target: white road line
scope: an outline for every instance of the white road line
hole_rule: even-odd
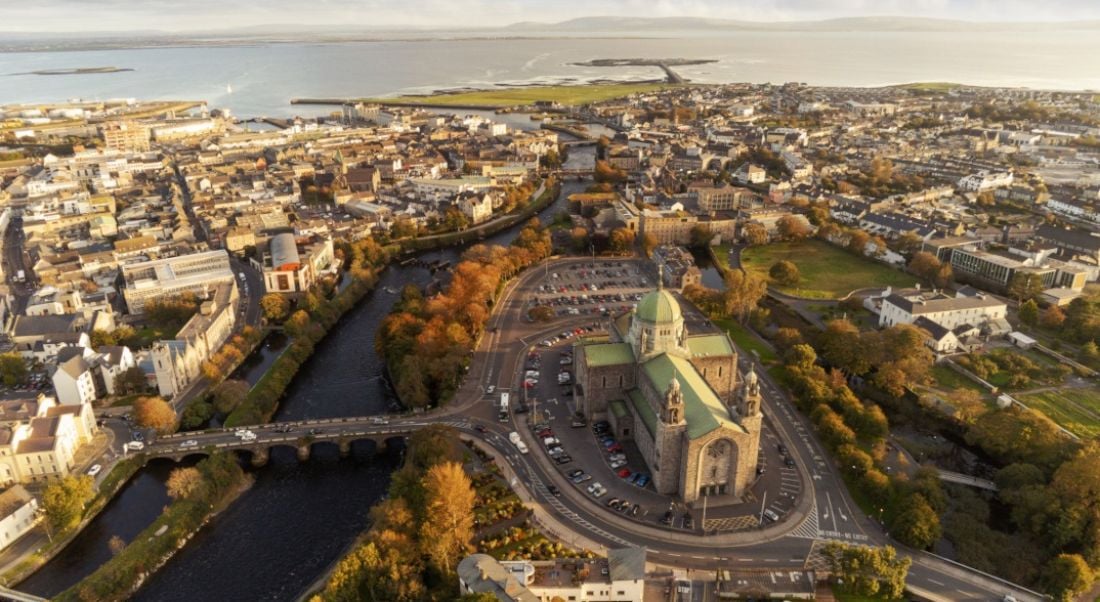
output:
[[[927,580],[939,586],[944,587],[945,585],[944,583],[936,580],[935,579],[927,578]]]

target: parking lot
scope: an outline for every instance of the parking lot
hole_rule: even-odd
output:
[[[556,318],[537,334],[523,340],[528,346],[519,359],[512,387],[503,388],[486,387],[487,403],[499,406],[502,395],[508,395],[508,409],[499,413],[501,421],[524,433],[525,445],[520,450],[554,466],[562,477],[547,488],[555,495],[562,495],[566,486],[576,490],[569,497],[581,497],[624,519],[679,530],[722,532],[749,530],[783,519],[794,508],[803,487],[796,467],[788,465],[769,417],[765,418],[761,439],[756,480],[743,500],[711,497],[705,511],[702,500],[690,506],[655,491],[649,469],[635,443],[609,438],[605,425],[585,423],[574,402],[573,346],[578,338],[606,336],[611,317],[630,310],[641,297],[655,288],[653,265],[641,260],[569,260],[548,267],[540,277],[520,290],[526,311],[540,305],[554,308]],[[716,329],[693,305],[683,304],[685,323],[691,333]]]
[[[552,307],[558,316],[577,315],[597,315],[604,316],[629,310],[647,292],[655,285],[639,262],[627,260],[616,261],[598,260],[593,262],[575,263],[560,266],[559,271],[548,271],[545,277],[528,299],[529,309],[542,305]]]

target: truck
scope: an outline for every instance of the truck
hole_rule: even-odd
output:
[[[528,454],[528,449],[524,442],[522,441],[518,432],[512,431],[509,436],[509,439],[514,446],[518,449],[521,454]]]
[[[509,415],[509,392],[502,392],[500,399],[500,406],[498,418],[500,422],[504,423],[508,421]]]

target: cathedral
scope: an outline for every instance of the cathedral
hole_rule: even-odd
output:
[[[739,500],[755,477],[762,417],[759,384],[754,370],[742,376],[738,372],[736,351],[726,333],[688,334],[679,302],[670,292],[660,288],[645,295],[633,310],[612,320],[608,342],[578,343],[574,357],[578,408],[590,421],[607,420],[616,439],[635,441],[651,472],[658,493],[677,496],[685,502],[693,502],[704,496]]]

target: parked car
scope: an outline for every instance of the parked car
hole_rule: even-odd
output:
[[[649,475],[643,474],[638,480],[635,484],[636,486],[644,488],[648,483],[650,479]]]
[[[630,470],[626,468],[623,468],[619,470],[617,474],[620,478],[624,478],[624,479],[628,478],[632,474]]]
[[[627,463],[625,460],[618,460],[620,461],[615,461],[610,464],[610,467],[614,470],[624,467]]]
[[[573,478],[572,482],[576,484],[580,484],[591,480],[592,476],[582,472],[581,474]]]
[[[766,517],[769,521],[774,522],[778,522],[779,518],[778,514],[773,511],[774,510],[769,509],[765,509],[763,512],[764,517]]]
[[[102,466],[98,464],[93,464],[88,470],[86,474],[90,476],[94,477],[100,473],[102,469]]]

